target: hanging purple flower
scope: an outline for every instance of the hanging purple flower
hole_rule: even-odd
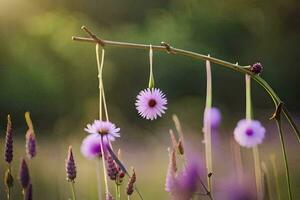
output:
[[[262,143],[263,140],[265,136],[265,129],[258,120],[251,120],[243,119],[238,122],[237,126],[234,131],[234,137],[235,139],[241,146],[246,147],[248,148],[253,147],[261,143]]]
[[[110,141],[114,141],[116,137],[120,137],[120,132],[119,134],[120,128],[117,128],[115,124],[114,124],[109,121],[104,121],[96,120],[92,123],[94,124],[88,124],[86,128],[84,130],[89,133],[94,134],[98,134],[103,137],[103,141],[106,142]]]
[[[148,88],[146,89],[141,91],[137,97],[137,99],[135,105],[138,112],[143,118],[153,120],[157,118],[158,116],[161,117],[163,113],[165,113],[167,102],[165,95],[160,89],[156,88]]]
[[[97,157],[101,157],[102,155],[100,141],[101,143],[101,135],[93,133],[84,138],[81,145],[81,152],[85,158],[92,159]],[[103,145],[103,148],[107,147],[105,146],[107,145]]]
[[[214,107],[207,109],[205,109],[204,114],[204,124],[207,124],[208,123],[208,119],[210,119],[211,128],[213,129],[217,129],[219,126],[221,122],[222,117],[221,114],[220,110],[218,108]]]

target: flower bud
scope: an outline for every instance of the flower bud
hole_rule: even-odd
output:
[[[263,68],[262,64],[258,62],[254,64],[253,64],[250,69],[250,71],[254,73],[255,74],[260,74],[262,72]]]

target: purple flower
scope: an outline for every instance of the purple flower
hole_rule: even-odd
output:
[[[238,122],[237,126],[234,131],[234,137],[235,139],[241,146],[246,147],[248,148],[253,147],[261,143],[262,143],[263,140],[265,135],[265,129],[258,120],[251,120],[243,119]]]
[[[66,161],[66,170],[67,180],[70,182],[74,182],[75,178],[76,178],[76,174],[77,174],[75,162],[72,150],[72,146],[69,146],[68,153]]]
[[[100,142],[101,144],[101,135],[93,133],[84,138],[84,139],[82,142],[81,148],[81,152],[86,158],[91,159],[102,156],[101,147]],[[103,145],[103,149],[105,146],[107,145]]]
[[[13,139],[12,124],[10,115],[8,115],[7,118],[7,126],[5,146],[5,161],[10,164],[12,162],[13,158]]]
[[[36,156],[36,140],[35,135],[33,131],[34,130],[29,129],[26,134],[26,153],[28,158],[31,159]]]
[[[28,166],[24,158],[23,158],[21,162],[20,168],[19,171],[19,180],[21,185],[23,189],[26,189],[28,186],[30,182],[30,177],[29,173]]]
[[[86,128],[84,130],[89,133],[94,134],[98,134],[103,137],[103,141],[105,142],[109,140],[110,141],[114,141],[116,137],[120,137],[120,132],[119,134],[120,128],[117,128],[115,124],[114,124],[109,121],[104,121],[96,120],[92,123],[94,124],[88,124]]]
[[[29,185],[25,192],[25,200],[32,200],[33,199],[32,190],[32,184],[29,184]]]
[[[217,129],[220,123],[222,118],[221,113],[219,109],[215,107],[211,107],[213,108],[205,109],[204,114],[204,125],[207,124],[209,119],[210,119],[211,128],[213,129]]]
[[[250,71],[254,73],[255,74],[260,74],[262,72],[263,68],[262,64],[258,62],[254,64],[250,67]]]
[[[143,118],[153,120],[157,118],[158,116],[161,117],[163,113],[165,113],[167,102],[167,98],[166,100],[165,95],[160,89],[154,88],[151,89],[149,88],[142,90],[137,97],[137,99],[135,105],[138,112]]]

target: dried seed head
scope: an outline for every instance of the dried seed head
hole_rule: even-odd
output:
[[[74,182],[74,181],[76,177],[76,166],[72,150],[72,146],[69,146],[68,153],[66,161],[66,172],[67,180],[70,182]]]
[[[12,188],[14,183],[14,180],[10,170],[8,168],[5,173],[4,182],[6,187],[8,188]]]
[[[262,64],[258,62],[254,64],[250,67],[250,71],[254,73],[255,74],[260,74],[262,72],[263,68]]]
[[[5,150],[5,161],[10,164],[12,162],[13,158],[13,141],[12,128],[12,124],[10,115],[8,115],[7,118],[7,129],[6,133]]]
[[[29,184],[26,190],[25,191],[25,200],[32,200],[33,199],[32,194],[32,184]]]
[[[35,135],[32,129],[29,129],[26,134],[26,153],[28,158],[31,159],[36,156],[36,140]]]
[[[181,139],[179,139],[179,141],[177,145],[177,148],[180,154],[183,155],[184,155],[184,150],[183,143]]]
[[[19,180],[21,185],[23,189],[26,189],[28,186],[30,182],[30,178],[29,171],[27,164],[24,158],[23,158],[21,162],[20,168],[19,171]]]
[[[133,168],[132,169],[132,175],[129,180],[126,190],[127,195],[131,195],[133,193],[134,189],[134,184],[136,181],[136,174]]]

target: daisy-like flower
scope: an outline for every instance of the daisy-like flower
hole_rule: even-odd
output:
[[[81,146],[81,152],[85,158],[92,159],[97,157],[101,157],[102,155],[101,146],[100,144],[101,140],[101,136],[98,134],[93,133],[93,134],[88,135],[87,137],[83,139]],[[102,146],[105,147],[106,145]]]
[[[137,97],[137,99],[135,104],[138,112],[143,118],[153,120],[157,118],[158,116],[161,117],[163,113],[165,113],[167,102],[165,95],[160,89],[156,88],[148,88],[143,90],[142,90]]]
[[[86,128],[84,130],[89,133],[93,134],[97,134],[103,138],[103,142],[114,141],[116,137],[120,137],[120,128],[117,128],[115,124],[114,124],[109,121],[105,121],[95,120],[92,124],[88,124]]]
[[[251,120],[243,119],[238,122],[237,126],[234,131],[234,137],[235,139],[241,146],[246,147],[248,148],[253,147],[261,143],[262,143],[263,140],[265,135],[265,129],[258,120]]]

